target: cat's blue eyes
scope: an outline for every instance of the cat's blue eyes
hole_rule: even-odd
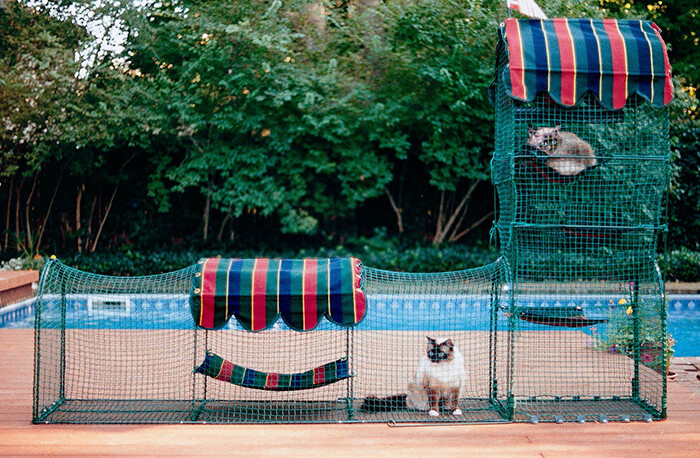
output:
[[[439,361],[443,360],[448,359],[449,355],[446,353],[436,349],[432,350],[431,349],[428,353],[429,358],[433,361]]]

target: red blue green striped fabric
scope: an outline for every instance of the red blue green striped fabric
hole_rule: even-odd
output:
[[[585,19],[561,19],[540,20],[508,18],[499,30],[508,54],[508,63],[502,76],[507,93],[517,100],[532,101],[538,93],[544,92],[557,102],[565,106],[574,106],[589,92],[597,98],[603,107],[614,110],[623,108],[631,95],[638,94],[656,107],[666,106],[673,97],[671,70],[665,44],[654,22],[639,20]]]
[[[207,329],[222,328],[234,314],[243,328],[252,331],[260,331],[271,327],[279,315],[291,329],[302,331],[314,330],[323,314],[334,323],[347,327],[355,325],[363,318],[365,311],[365,295],[361,288],[361,262],[355,258],[311,259],[232,259],[211,258],[200,260],[193,278],[193,285],[190,297],[192,315],[198,326]]]
[[[318,388],[350,377],[347,357],[337,360],[304,372],[292,374],[273,373],[258,371],[234,364],[213,353],[208,351],[202,364],[195,368],[195,372],[200,373],[218,380],[249,388],[276,391],[289,391]]]

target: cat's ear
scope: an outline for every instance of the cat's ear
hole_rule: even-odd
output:
[[[429,355],[431,351],[435,349],[436,345],[436,340],[434,339],[429,338],[431,337],[426,336],[428,343],[427,341],[426,347],[426,351]]]
[[[562,125],[558,125],[554,128],[554,133],[557,134],[555,133],[559,133],[561,126]]]
[[[528,131],[528,136],[532,136],[534,134],[535,130],[530,122],[528,120],[528,128],[527,133]]]
[[[445,344],[450,348],[452,348],[454,346],[452,341],[450,340],[452,339],[449,339],[445,341]]]

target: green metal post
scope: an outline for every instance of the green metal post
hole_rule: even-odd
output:
[[[347,406],[346,404],[348,420],[352,421],[354,417],[354,398],[353,371],[352,360],[353,362],[352,347],[353,342],[352,329],[348,328],[346,331],[346,356],[348,363],[348,371],[351,376],[347,378]]]
[[[61,317],[60,360],[60,375],[59,396],[61,401],[65,399],[65,381],[66,359],[66,310],[67,306],[66,295],[66,288],[65,281],[61,281]]]
[[[667,353],[669,350],[668,346],[667,323],[667,304],[665,294],[665,286],[662,280],[660,281],[661,295],[661,311],[662,317],[661,321],[663,341],[663,362],[662,387],[661,418],[667,418],[667,376],[669,368],[667,364]],[[658,273],[658,265],[657,267],[657,273],[660,278],[660,273]]]
[[[500,286],[500,274],[499,277],[492,279],[490,307],[490,321],[489,356],[489,376],[491,384],[490,391],[491,402],[495,403],[498,395],[496,366],[497,352],[497,325],[499,302],[498,290]]]
[[[640,348],[640,327],[639,304],[639,291],[638,280],[636,279],[631,282],[632,301],[633,335],[633,347],[634,375],[632,381],[632,396],[634,400],[640,400],[640,375],[639,377],[641,355]]]

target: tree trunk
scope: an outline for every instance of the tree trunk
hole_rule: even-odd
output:
[[[402,214],[402,209],[397,206],[392,196],[387,188],[385,186],[384,190],[389,199],[392,208],[396,216],[397,220],[397,224],[399,233],[403,233]]]
[[[110,212],[116,195],[119,187],[119,183],[118,181],[111,196],[110,200],[103,216],[101,219],[99,227],[92,245],[89,253],[94,253],[97,247],[99,239],[105,223],[108,217]]]
[[[433,239],[433,243],[436,247],[443,242],[445,237],[444,230],[444,209],[445,191],[441,191],[440,200],[437,219],[436,224],[436,228],[435,233]]]
[[[25,181],[24,176],[16,188],[15,193],[15,238],[16,238],[15,242],[16,250],[19,252],[21,248],[20,213],[22,212],[20,211],[21,191]]]
[[[381,0],[356,0],[356,3],[358,11],[362,12],[369,9],[373,8],[381,4]]]
[[[443,191],[441,195],[439,210],[435,233],[433,239],[433,245],[438,246],[451,238],[450,234],[455,235],[459,230],[467,211],[469,201],[479,181],[473,181],[467,192],[445,223],[446,215],[445,192]]]
[[[61,238],[62,244],[61,243],[62,248],[66,248],[66,243],[70,235],[74,233],[69,218],[68,214],[65,212],[61,212],[60,221]]]
[[[87,238],[85,241],[85,247],[89,246],[92,239],[92,231],[95,209],[98,202],[98,198],[101,198],[101,192],[94,196],[90,209],[90,212],[88,217]]]
[[[81,205],[82,197],[84,189],[84,183],[78,188],[78,192],[76,197],[75,216],[75,229],[77,236],[76,240],[77,242],[77,249],[79,254],[82,254],[82,239],[80,234],[81,228]]]
[[[58,180],[50,201],[50,203],[46,213],[42,224],[38,234],[35,250],[38,255],[41,244],[45,228],[47,224],[55,199],[63,177],[63,173],[61,173]]]
[[[203,240],[207,241],[208,235],[209,218],[210,212],[211,195],[208,188],[207,190],[206,199],[204,208],[203,217],[204,224],[203,229]]]
[[[307,5],[306,12],[307,20],[313,25],[319,35],[324,35],[326,30],[326,13],[324,3],[320,1],[316,1]]]
[[[226,225],[231,218],[232,210],[231,208],[227,213],[220,226],[220,228],[217,236],[217,240],[221,241],[222,239],[224,230]]]
[[[22,189],[24,186],[24,178],[23,176],[18,185],[15,189],[15,249],[19,252],[22,248],[21,226],[20,222],[22,214],[22,208],[21,204],[22,196]]]
[[[450,243],[456,241],[468,234],[472,230],[480,225],[489,219],[494,215],[494,211],[491,211],[485,215],[466,229],[459,233],[455,233],[459,226],[456,227],[449,239]]]
[[[136,157],[136,153],[133,153],[130,157],[123,162],[118,174],[118,178],[108,204],[103,215],[98,216],[100,223],[96,234],[90,248],[90,253],[94,253],[96,251],[100,237],[107,219],[109,215],[119,188],[123,176],[123,172],[126,166]],[[101,201],[101,191],[100,194],[100,201],[98,205],[98,210],[102,208]],[[94,209],[94,202],[91,211],[90,219],[92,220],[92,216]],[[90,224],[90,231],[91,229],[91,222]]]
[[[6,213],[6,220],[4,240],[3,249],[7,250],[9,246],[9,235],[10,229],[11,211],[12,195],[14,188],[14,175],[10,177],[10,182],[8,192],[7,206]]]
[[[34,246],[31,223],[31,204],[37,184],[38,180],[39,173],[37,172],[34,176],[32,187],[28,196],[25,203],[25,216],[26,232],[25,241],[26,239],[25,249],[26,253],[31,255],[35,254],[34,251]]]

